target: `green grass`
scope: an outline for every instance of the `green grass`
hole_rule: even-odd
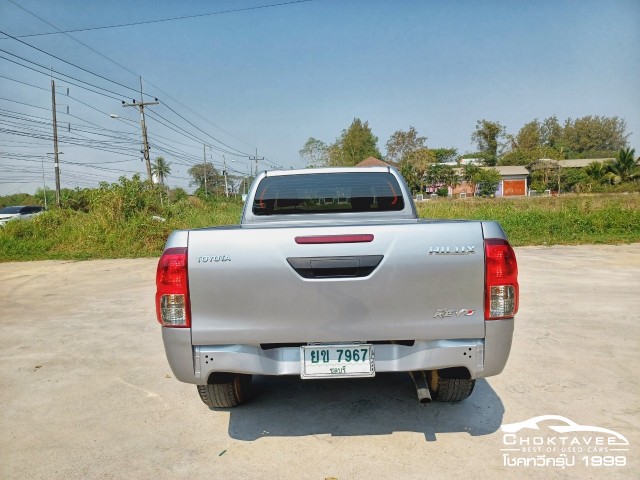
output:
[[[420,218],[447,218],[483,220],[496,220],[501,224],[513,245],[592,244],[627,243],[640,242],[640,194],[609,194],[607,195],[567,195],[559,197],[552,197],[481,199],[474,198],[453,200],[443,199],[419,203],[418,207]]]
[[[147,208],[139,212],[124,208],[117,202],[85,212],[67,209],[51,210],[29,221],[11,222],[0,230],[0,261],[19,261],[53,259],[132,258],[159,256],[169,234],[174,230],[233,224],[238,223],[243,205],[238,201],[222,199],[206,202],[196,199],[185,200],[151,211]],[[513,245],[591,244],[640,242],[640,194],[626,194],[591,195],[510,199],[440,199],[419,203],[418,208],[421,218],[435,218],[497,220],[503,227]],[[153,213],[166,218],[164,222],[152,219]]]
[[[4,228],[0,228],[0,261],[22,261],[29,260],[64,259],[130,258],[159,256],[170,233],[174,230],[205,227],[238,223],[242,207],[241,203],[227,202],[204,203],[196,200],[195,202],[185,202],[158,214],[166,221],[155,220],[149,212],[135,214],[126,218],[112,214],[111,210],[100,210],[87,213],[68,209],[51,210],[28,221],[9,222]]]

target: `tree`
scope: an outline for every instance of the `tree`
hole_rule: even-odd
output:
[[[459,173],[452,167],[448,165],[443,165],[446,167],[444,173],[443,173],[445,185],[451,187],[452,189],[461,184],[461,179]]]
[[[462,168],[462,176],[463,180],[469,184],[474,192],[475,192],[477,188],[477,184],[479,180],[480,173],[482,169],[478,166],[474,164],[468,163],[470,164],[465,164]]]
[[[586,172],[584,168],[563,168],[560,173],[560,185],[562,190],[566,192],[572,191],[578,193],[584,192],[586,190],[591,190],[592,186],[593,180]]]
[[[586,167],[584,169],[585,173],[593,180],[600,183],[605,181],[607,176],[608,170],[608,165],[604,163],[595,161],[591,163]]]
[[[434,156],[435,156],[436,162],[440,163],[451,162],[456,160],[458,156],[458,150],[452,147],[450,148],[442,148],[430,149]]]
[[[524,149],[516,148],[506,153],[500,157],[498,164],[502,166],[513,165],[527,165],[540,159],[553,159],[558,160],[563,158],[562,154],[553,148],[548,146],[538,146],[531,149]]]
[[[497,163],[498,152],[500,147],[500,142],[506,135],[506,129],[498,122],[494,122],[482,119],[477,122],[475,131],[471,134],[471,139],[477,144],[479,151],[485,154],[485,164],[491,166]]]
[[[543,189],[557,189],[557,180],[560,174],[560,167],[558,162],[554,160],[542,159],[538,159],[527,166],[528,170],[532,172],[531,176],[532,178],[532,189],[534,182],[537,190],[540,186]]]
[[[162,156],[158,156],[152,166],[152,173],[155,174],[161,186],[164,186],[164,181],[166,177],[170,175],[171,171],[170,164],[166,162]]]
[[[442,186],[454,186],[459,184],[460,180],[458,175],[452,166],[439,163],[434,163],[427,168],[426,175],[426,180],[431,189],[435,190]]]
[[[393,133],[386,144],[387,152],[386,161],[398,165],[411,154],[426,147],[425,143],[427,139],[426,137],[418,136],[416,129],[412,126],[410,126],[408,131],[399,130]]]
[[[426,148],[422,148],[407,154],[399,166],[401,173],[413,192],[423,192],[424,190],[425,182],[427,171],[436,161],[436,158],[432,151]]]
[[[566,150],[568,155],[575,158],[613,156],[621,149],[627,146],[627,139],[629,135],[625,134],[626,128],[626,122],[618,117],[592,116],[586,116],[574,120],[570,118],[565,121],[562,136],[562,147]]]
[[[640,169],[635,158],[635,150],[628,147],[619,150],[617,158],[609,165],[609,171],[614,174],[614,183],[618,183],[630,181],[640,178]]]
[[[300,157],[305,161],[309,168],[327,166],[329,163],[329,150],[327,146],[324,142],[313,137],[310,137],[299,152]]]
[[[472,188],[474,192],[478,192],[479,195],[484,196],[494,196],[498,185],[502,178],[497,169],[493,168],[480,167],[472,164],[467,164],[463,166],[462,177]]]
[[[381,158],[381,155],[377,147],[378,138],[373,134],[367,122],[363,123],[360,119],[355,118],[349,128],[342,131],[342,133],[335,143],[330,146],[328,152],[330,166],[354,166],[370,156]]]
[[[563,149],[562,141],[563,133],[563,129],[555,115],[544,120],[540,125],[540,135],[541,145],[555,149],[559,151]]]
[[[539,121],[536,119],[524,125],[515,137],[509,136],[511,142],[512,150],[532,150],[542,146],[542,127]]]
[[[515,136],[511,135],[506,136],[510,142],[511,149],[500,157],[498,164],[503,166],[506,165],[527,165],[541,158],[560,159],[564,158],[564,154],[556,149],[561,148],[562,128],[555,117],[550,117],[541,122],[537,119],[527,123],[521,128]]]
[[[498,186],[502,178],[499,172],[494,168],[481,168],[476,177],[477,183],[477,187],[479,195],[484,196],[494,196]]]
[[[500,157],[499,165],[525,165],[538,159],[543,158],[561,159],[568,158],[592,158],[611,157],[615,156],[618,150],[625,147],[627,142],[626,126],[625,122],[617,117],[587,116],[575,120],[568,118],[561,127],[557,117],[553,116],[541,122],[536,119],[526,124],[521,128],[516,136],[508,135],[511,150]]]
[[[196,194],[213,192],[217,193],[224,194],[224,177],[209,163],[200,163],[189,168],[188,173],[192,178],[190,186],[197,186]]]

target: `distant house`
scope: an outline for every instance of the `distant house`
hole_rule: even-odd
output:
[[[383,161],[372,156],[370,156],[356,165],[356,167],[365,167],[380,166],[384,166],[386,167],[390,165],[388,164]]]
[[[498,167],[480,167],[483,168],[494,168],[501,174],[501,179],[495,194],[497,196],[526,196],[528,189],[528,178],[529,172],[524,166],[500,166]],[[465,196],[474,196],[475,192],[472,186],[465,181],[453,188],[449,188],[449,194],[455,196],[462,194]],[[462,175],[462,168],[456,169],[458,175]]]
[[[453,187],[449,187],[449,196],[462,196],[460,195],[470,197],[475,195],[475,191],[473,185],[466,182],[466,181],[462,180],[460,184]],[[463,170],[462,168],[455,168],[454,170],[460,178],[462,176]]]
[[[463,158],[457,160],[445,162],[441,162],[442,165],[447,165],[451,166],[456,167],[467,165],[477,165],[479,166],[483,164],[483,159],[477,158]]]
[[[606,163],[616,160],[613,158],[603,158],[581,159],[576,159],[558,160],[545,158],[541,158],[531,164],[527,166],[531,171],[532,166],[545,164],[554,165],[558,166],[562,168],[582,168],[586,167],[592,163]]]
[[[496,192],[496,196],[526,196],[528,191],[528,180],[529,172],[525,166],[499,166],[498,167],[494,167],[500,174],[502,178],[499,184]]]
[[[481,166],[484,162],[485,161],[481,158],[462,158],[460,159],[459,160],[459,164],[462,165],[476,165]]]
[[[606,163],[615,160],[614,158],[599,158],[595,159],[576,159],[560,160],[556,161],[561,168],[582,168],[586,167],[592,163]]]

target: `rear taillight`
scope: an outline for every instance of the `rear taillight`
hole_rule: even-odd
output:
[[[492,320],[512,317],[518,312],[519,290],[517,278],[518,271],[515,253],[507,241],[503,239],[486,239],[485,244],[485,303],[484,307],[485,313],[485,320]]]
[[[163,254],[158,263],[156,278],[156,308],[157,318],[160,324],[167,327],[178,327],[187,328],[191,325],[188,283],[187,254],[187,248],[169,248]]]

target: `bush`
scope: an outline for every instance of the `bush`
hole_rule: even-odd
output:
[[[640,241],[640,194],[614,194],[612,195],[564,195],[560,197],[543,196],[530,198],[499,198],[492,200],[476,198],[463,202],[432,202],[417,205],[419,215],[424,218],[466,219],[479,220],[496,220],[500,223],[509,237],[510,242],[515,245],[615,243]]]
[[[219,196],[203,199],[187,196],[160,205],[160,190],[136,178],[122,180],[118,183],[101,185],[100,189],[71,191],[69,198],[75,194],[75,205],[87,204],[86,211],[69,208],[52,209],[26,221],[9,222],[4,228],[0,228],[0,261],[14,261],[56,259],[121,258],[159,256],[168,236],[173,230],[237,224],[243,207],[240,198]],[[639,242],[640,236],[640,182],[634,182],[613,186],[602,186],[609,189],[634,188],[631,193],[603,195],[564,195],[560,197],[469,199],[463,202],[453,201],[423,202],[417,206],[420,217],[433,218],[496,220],[500,222],[514,245]],[[166,218],[164,222],[153,220],[153,214]],[[447,196],[447,188],[438,189],[438,194]]]

